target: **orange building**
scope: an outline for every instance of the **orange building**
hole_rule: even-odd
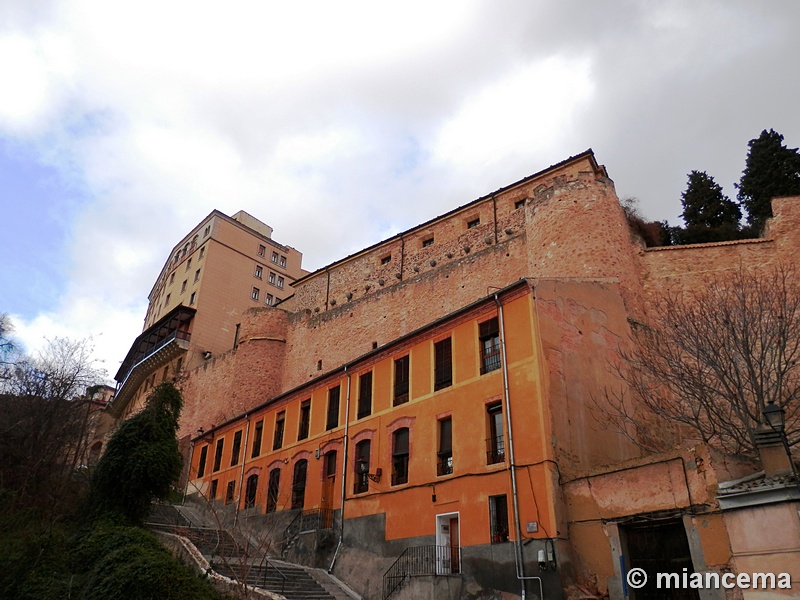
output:
[[[237,344],[237,329],[242,313],[252,307],[277,304],[291,294],[294,281],[305,274],[301,266],[302,254],[293,248],[271,240],[272,228],[242,210],[230,217],[214,209],[173,248],[151,290],[142,334],[135,340],[115,376],[119,386],[108,411],[118,418],[140,410],[149,390],[157,384],[181,371],[196,368]]]
[[[182,417],[180,436],[193,436],[187,486],[188,495],[210,499],[272,533],[288,558],[327,568],[367,598],[385,597],[404,574],[419,568],[434,577],[416,579],[404,597],[473,597],[483,588],[548,597],[624,596],[621,546],[647,536],[639,536],[656,517],[665,519],[661,533],[681,540],[695,570],[731,569],[733,557],[713,487],[748,468],[723,462],[706,475],[710,459],[700,452],[647,461],[619,432],[602,429],[592,415],[606,388],[621,385],[609,367],[630,339],[629,321],[645,321],[652,296],[695,285],[714,273],[791,262],[800,243],[800,205],[797,198],[774,200],[772,218],[763,239],[648,250],[630,229],[605,169],[589,150],[297,279],[293,295],[277,306],[262,306],[242,314],[237,346],[186,372],[182,385],[187,407]]]

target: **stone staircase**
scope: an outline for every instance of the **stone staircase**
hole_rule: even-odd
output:
[[[352,600],[359,597],[338,584],[336,580],[323,571],[265,557],[248,557],[246,550],[228,531],[207,527],[197,526],[198,519],[186,511],[186,507],[177,507],[169,505],[156,505],[148,520],[148,526],[154,529],[180,535],[190,540],[209,562],[217,573],[284,596],[288,600]]]

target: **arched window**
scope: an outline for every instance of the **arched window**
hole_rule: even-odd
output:
[[[292,496],[291,507],[292,509],[303,508],[304,502],[307,474],[307,460],[303,459],[298,461],[294,467],[292,487]]]
[[[354,494],[364,493],[368,491],[369,484],[369,480],[368,476],[370,468],[370,459],[371,441],[368,438],[357,443],[355,449],[355,473]]]
[[[267,494],[266,511],[267,513],[276,511],[277,506],[280,480],[280,469],[278,468],[270,470]]]
[[[246,484],[245,501],[245,508],[252,508],[254,505],[255,507],[258,484],[258,479],[259,479],[257,474],[254,474],[248,477]]]

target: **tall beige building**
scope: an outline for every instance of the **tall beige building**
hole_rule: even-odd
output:
[[[117,392],[108,410],[117,418],[139,411],[151,387],[183,370],[193,369],[236,346],[240,317],[248,308],[276,304],[292,294],[292,282],[308,273],[302,269],[302,254],[292,247],[279,244],[271,238],[272,228],[242,210],[231,217],[214,210],[186,235],[171,251],[149,295],[149,304],[142,333],[135,339],[116,376]]]

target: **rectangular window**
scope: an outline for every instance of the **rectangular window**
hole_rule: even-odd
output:
[[[480,225],[480,218],[476,218],[467,222],[467,228],[469,229],[474,228]]]
[[[271,260],[274,263],[278,263],[278,259],[279,257],[278,253],[273,251],[272,253]]]
[[[200,275],[201,270],[199,269],[195,272],[194,281],[195,282],[199,281]]]
[[[498,318],[496,317],[479,324],[479,340],[481,355],[481,375],[500,368],[501,364],[500,342],[499,331]]]
[[[263,420],[259,420],[255,425],[251,457],[252,458],[258,457],[260,455],[263,435]]]
[[[410,371],[409,356],[407,355],[396,360],[395,361],[394,399],[393,403],[394,407],[409,401],[409,379]]]
[[[166,306],[169,304],[171,296],[172,295],[168,293],[166,296],[164,305]]]
[[[383,265],[389,264],[391,261],[391,255],[387,255],[387,256],[382,257],[380,261],[380,264]]]
[[[340,390],[340,386],[335,386],[337,387],[329,389],[328,408],[327,415],[326,430],[330,430],[336,428],[339,422],[339,410]]]
[[[434,390],[439,390],[451,386],[453,381],[452,374],[452,338],[447,338],[434,344],[434,360],[435,367]]]
[[[505,452],[502,417],[502,408],[500,402],[487,406],[488,428],[489,437],[487,439],[487,464],[495,464],[505,462]]]
[[[187,287],[188,280],[184,280],[182,283],[181,288],[181,293],[185,292]]]
[[[236,484],[235,480],[227,482],[227,486],[225,500],[225,505],[233,501],[235,496],[235,488]]]
[[[285,426],[285,410],[278,413],[276,419],[273,443],[273,450],[277,450],[282,447],[283,443],[284,432]]]
[[[260,292],[259,288],[253,286],[251,294],[251,299],[256,301],[259,300]]]
[[[391,485],[399,485],[408,483],[409,449],[409,428],[401,428],[394,432],[392,438],[392,476]]]
[[[266,252],[266,247],[263,245],[259,245],[258,248],[258,256],[264,257]]]
[[[199,260],[201,260],[204,258],[205,250],[205,246],[202,246],[199,253]]]
[[[190,296],[190,303],[189,301],[190,306],[195,304],[197,296],[197,292],[192,292]]]
[[[174,283],[175,277],[175,272],[172,272],[170,276],[170,282],[169,280],[170,285]]]
[[[218,487],[218,481],[219,480],[215,479],[211,481],[211,483],[209,495],[209,499],[213,500],[216,499],[217,495]]]
[[[284,287],[284,278],[280,276],[278,276],[277,281],[277,287],[282,288]]]
[[[261,265],[256,265],[255,267],[254,276],[259,279],[262,279],[263,269]]]
[[[357,415],[359,419],[367,416],[371,414],[372,406],[372,372],[370,371],[361,375],[359,379],[359,397]]]
[[[233,440],[232,450],[231,455],[231,461],[230,466],[235,466],[239,461],[239,456],[241,448],[242,436],[242,430],[240,430],[235,432]]]
[[[186,261],[185,270],[186,271],[188,271],[191,267],[192,262],[192,258],[191,257]]]
[[[434,242],[434,238],[430,237],[423,240],[422,241],[422,246],[423,248],[432,246]]]
[[[491,543],[498,543],[507,542],[509,538],[508,516],[507,499],[506,495],[489,496],[489,505],[490,527]]]
[[[514,202],[514,209],[516,210],[524,207],[526,202],[526,200],[525,199],[521,199]]]
[[[437,476],[453,474],[452,432],[452,417],[447,417],[439,421],[439,445],[437,467]]]
[[[215,448],[215,455],[213,469],[214,472],[218,471],[221,467],[221,463],[224,446],[224,437],[217,440]]]
[[[269,274],[268,279],[269,283],[275,285],[276,275],[275,273],[270,271]]]
[[[310,422],[310,399],[301,402],[298,434],[298,441],[307,438],[309,434]]]
[[[286,264],[287,260],[285,256],[281,255],[279,259],[279,265],[282,267],[286,267]]]
[[[203,477],[205,473],[206,464],[208,451],[208,446],[204,445],[201,449],[200,453],[200,457],[198,466],[197,477]]]
[[[274,301],[274,298],[272,294],[266,294],[265,303],[267,305],[273,305]]]

